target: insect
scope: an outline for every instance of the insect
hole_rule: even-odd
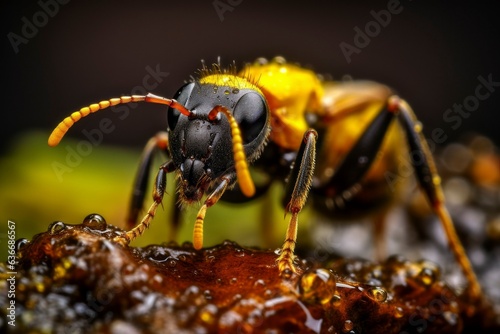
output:
[[[216,204],[227,191],[223,199],[242,203],[265,193],[271,181],[256,186],[249,171],[250,166],[263,168],[273,179],[280,178],[287,180],[284,200],[285,212],[290,216],[285,238],[277,263],[280,273],[289,275],[297,270],[294,264],[298,218],[309,194],[318,209],[327,213],[337,207],[358,211],[371,205],[375,207],[382,206],[392,194],[380,192],[381,184],[386,183],[384,172],[393,165],[401,146],[396,128],[402,129],[409,151],[420,158],[412,161],[418,181],[443,226],[452,249],[468,281],[471,295],[477,297],[481,295],[481,288],[457,235],[446,206],[435,164],[416,117],[409,104],[384,85],[367,81],[338,82],[321,80],[315,72],[287,62],[279,56],[270,61],[260,59],[237,72],[235,64],[224,70],[218,62],[210,68],[203,63],[199,78],[183,85],[172,100],[152,94],[128,96],[102,101],[79,110],[64,119],[53,131],[48,140],[49,146],[56,146],[73,124],[89,114],[119,104],[140,101],[167,105],[167,130],[154,136],[146,145],[136,179],[130,209],[129,224],[136,225],[115,240],[126,245],[147,229],[164,197],[167,173],[176,173],[178,188],[176,195],[182,204],[192,204],[204,199],[197,215],[193,232],[193,244],[196,249],[203,248],[203,225],[208,208]],[[169,159],[159,167],[153,189],[153,202],[140,222],[136,224],[145,199],[145,191],[153,156],[158,150],[166,152]]]

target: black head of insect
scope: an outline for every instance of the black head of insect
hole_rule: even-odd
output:
[[[181,195],[185,201],[198,201],[207,190],[213,181],[235,170],[239,180],[240,186],[243,192],[248,191],[245,184],[236,165],[246,159],[249,163],[257,158],[262,149],[269,131],[269,113],[267,104],[261,93],[249,88],[239,89],[227,86],[219,86],[209,83],[192,82],[181,87],[174,97],[177,101],[190,111],[189,115],[184,114],[170,105],[167,115],[170,153],[180,177]]]
[[[79,110],[66,117],[54,130],[48,140],[50,146],[56,146],[74,123],[89,114],[118,104],[141,101],[168,105],[167,119],[168,129],[168,150],[179,177],[181,200],[189,202],[198,201],[208,189],[223,177],[232,178],[236,175],[241,191],[247,196],[252,196],[255,190],[248,168],[248,163],[257,159],[264,146],[269,133],[269,109],[263,94],[252,86],[243,86],[239,88],[197,81],[186,84],[180,88],[172,100],[151,94],[128,96],[102,101]]]

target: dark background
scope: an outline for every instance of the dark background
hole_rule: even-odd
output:
[[[339,45],[343,43],[354,44],[355,29],[363,30],[374,21],[373,12],[385,11],[394,0],[381,0],[360,2],[320,1],[207,0],[203,1],[94,1],[72,0],[63,5],[54,0],[16,1],[10,0],[0,10],[3,40],[0,151],[0,260],[7,255],[7,219],[16,222],[16,237],[32,238],[35,233],[46,231],[49,223],[58,220],[72,224],[79,223],[90,212],[99,212],[110,223],[123,226],[133,177],[141,149],[151,136],[166,127],[165,107],[141,104],[123,120],[108,110],[85,118],[70,131],[64,143],[55,149],[47,147],[46,139],[55,125],[75,110],[104,99],[131,94],[134,88],[142,85],[150,67],[169,73],[153,92],[169,98],[199,68],[201,58],[210,64],[220,56],[224,65],[235,61],[239,65],[257,58],[280,55],[338,79],[347,74],[355,79],[370,79],[388,84],[410,103],[424,125],[424,133],[428,138],[438,128],[448,138],[441,145],[449,144],[471,130],[486,135],[500,145],[500,87],[496,87],[456,129],[442,119],[445,112],[456,104],[474,100],[480,77],[500,82],[500,57],[498,13],[492,0],[488,6],[476,2],[401,0],[398,13],[348,63]],[[286,226],[280,201],[279,189],[265,199],[280,209],[273,209],[264,201],[239,207],[237,211],[221,203],[210,209],[205,229],[206,245],[214,245],[227,238],[248,245],[258,245],[260,234],[256,223],[263,209],[269,221],[276,221],[276,247],[280,247]],[[67,163],[66,149],[77,147],[84,130],[95,130],[106,117],[112,121],[115,130],[103,135],[101,147],[96,148],[60,180],[53,169],[54,163]],[[168,224],[153,223],[150,231],[136,242],[144,245],[168,240]],[[178,241],[192,240],[192,228],[199,206],[188,212]],[[164,223],[173,206],[174,183],[169,181],[170,189],[156,220]],[[26,40],[16,51],[8,38],[15,35]],[[39,27],[23,38],[27,25],[38,22]],[[213,4],[225,4],[231,9],[219,14]],[[42,135],[23,137],[31,130],[41,131]],[[310,220],[303,211],[300,228]],[[301,245],[306,240],[299,231]]]
[[[170,73],[154,92],[169,98],[199,68],[201,58],[213,63],[220,56],[224,65],[234,60],[240,65],[261,56],[268,57],[282,55],[289,60],[309,66],[320,73],[329,73],[336,79],[346,75],[380,81],[394,87],[398,93],[409,101],[424,124],[424,132],[428,137],[435,128],[442,127],[450,141],[469,131],[479,131],[500,143],[499,124],[500,89],[494,92],[455,130],[442,120],[444,111],[475,93],[479,76],[486,78],[491,74],[494,81],[500,81],[497,12],[492,5],[467,4],[439,1],[400,1],[401,13],[391,16],[391,21],[348,63],[339,46],[342,41],[354,45],[355,26],[363,30],[367,23],[374,20],[370,12],[388,9],[388,1],[372,1],[367,4],[348,4],[335,1],[218,1],[231,7],[219,17],[213,1],[82,1],[74,0],[58,6],[54,13],[25,44],[20,44],[17,54],[8,38],[9,32],[23,36],[24,18],[33,23],[34,17],[43,18],[43,7],[36,1],[19,1],[2,4],[3,46],[2,75],[3,79],[1,149],[3,154],[19,133],[29,129],[42,129],[48,133],[63,117],[85,105],[122,94],[130,94],[133,87],[140,85],[146,73],[146,65]],[[165,127],[165,113],[156,106],[142,106],[134,110],[124,122],[114,119],[117,129],[104,137],[105,143],[141,147],[151,135]],[[95,128],[102,117],[93,116],[76,125],[69,134],[78,138],[84,128]],[[43,4],[54,4],[55,0],[42,0]]]

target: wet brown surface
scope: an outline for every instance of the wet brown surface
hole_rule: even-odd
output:
[[[457,333],[477,331],[492,333],[500,329],[497,316],[485,301],[469,301],[442,281],[440,269],[428,261],[412,262],[395,255],[378,264],[362,260],[331,258],[319,263],[302,260],[297,262],[299,273],[286,277],[280,276],[276,264],[277,255],[274,251],[243,248],[233,242],[226,242],[214,247],[195,251],[190,243],[183,244],[153,245],[144,248],[122,247],[110,239],[124,231],[105,223],[101,216],[89,216],[80,225],[69,225],[59,222],[52,224],[46,233],[38,234],[31,240],[18,241],[19,263],[16,269],[16,332],[79,333],[83,332],[104,333],[403,333]],[[1,278],[0,301],[2,313],[6,308],[6,279]],[[8,277],[6,265],[1,265],[2,276]]]

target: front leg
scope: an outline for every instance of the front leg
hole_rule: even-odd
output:
[[[139,224],[127,232],[123,235],[118,236],[114,238],[114,240],[124,245],[129,244],[133,240],[144,233],[144,232],[149,226],[156,213],[156,209],[161,203],[163,199],[164,194],[166,187],[166,174],[176,170],[176,168],[173,161],[168,161],[160,166],[158,173],[157,172],[156,180],[153,192],[153,202],[148,211]]]
[[[139,167],[134,181],[132,194],[127,219],[127,228],[132,229],[137,223],[139,215],[143,207],[151,169],[153,159],[158,151],[168,151],[168,134],[165,132],[159,132],[147,142],[140,159]]]
[[[203,226],[207,208],[208,208],[216,204],[224,193],[228,186],[234,184],[236,180],[236,172],[231,172],[221,177],[219,182],[215,188],[206,199],[204,203],[200,209],[197,215],[193,230],[193,244],[194,248],[198,250],[203,247]]]
[[[311,185],[314,172],[316,150],[317,132],[314,130],[308,130],[305,134],[288,181],[286,192],[286,212],[293,214],[292,215],[287,230],[284,244],[283,244],[280,255],[277,260],[278,267],[281,274],[289,276],[292,272],[296,273],[296,269],[293,263],[295,257],[294,253],[297,237],[298,215],[305,204]]]

